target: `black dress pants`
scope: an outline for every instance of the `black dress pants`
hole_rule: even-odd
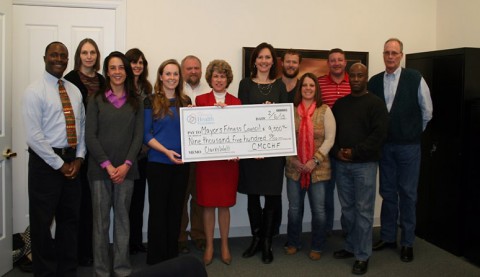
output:
[[[147,166],[147,178],[149,186],[149,205],[148,236],[147,264],[152,265],[178,256],[178,238],[180,230],[181,220],[183,209],[183,204],[189,176],[189,164],[182,164],[178,165],[149,162]]]
[[[81,200],[80,207],[78,241],[78,257],[79,261],[93,260],[93,244],[92,240],[93,220],[92,202],[90,186],[87,175],[88,163],[88,157],[86,156],[83,164],[80,170],[79,176],[81,185]]]
[[[143,218],[145,198],[146,184],[146,177],[147,157],[138,160],[139,179],[134,180],[134,187],[131,202],[129,214],[130,222],[130,246],[136,246],[142,244],[143,240]]]
[[[30,155],[29,160],[28,186],[29,202],[29,210],[32,250],[33,269],[35,277],[52,276],[76,276],[77,260],[77,249],[78,227],[79,211],[81,195],[81,189],[78,177],[73,180],[66,179],[61,172],[52,168],[41,158],[33,151],[29,150]],[[52,239],[51,228],[54,219],[56,226],[55,233],[55,238]]]

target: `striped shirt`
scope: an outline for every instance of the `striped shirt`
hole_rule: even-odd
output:
[[[338,84],[333,81],[330,74],[322,76],[318,78],[318,82],[321,90],[322,98],[323,103],[327,105],[332,108],[337,99],[341,98],[351,93],[348,74],[346,72],[344,79]]]

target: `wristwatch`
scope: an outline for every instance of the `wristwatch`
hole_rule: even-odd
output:
[[[313,157],[313,160],[317,166],[321,163],[320,162],[317,158],[316,160],[316,157]]]

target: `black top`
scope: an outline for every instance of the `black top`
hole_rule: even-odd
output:
[[[87,102],[88,98],[88,90],[86,86],[83,83],[80,78],[79,73],[77,70],[73,70],[68,73],[68,74],[64,76],[64,78],[72,83],[79,88],[80,91],[82,95],[83,99],[84,106],[86,107]],[[105,79],[102,75],[97,72],[96,75],[99,81],[99,88],[100,90],[104,90],[105,86]]]
[[[286,90],[285,84],[279,78],[270,84],[258,84],[253,81],[250,78],[242,79],[239,85],[239,90],[238,97],[242,102],[242,104],[262,104],[268,101],[274,103],[288,103],[288,96]]]
[[[300,85],[298,78],[295,86],[292,90],[288,91],[287,92],[288,103],[294,103],[295,96]],[[277,79],[280,80],[282,80],[282,78]],[[301,93],[300,91],[299,93]]]
[[[381,148],[387,135],[388,119],[388,113],[384,103],[380,98],[370,93],[357,97],[350,94],[337,100],[332,109],[336,122],[336,132],[335,143],[331,151],[335,157],[340,148],[352,148],[352,158],[353,162],[366,162],[379,161],[381,154]]]
[[[242,159],[239,163],[239,177],[238,192],[246,194],[265,195],[281,195],[283,184],[283,177],[285,161],[285,157],[273,157],[262,159]],[[254,82],[248,77],[240,82],[238,95],[243,104],[262,104],[267,101],[274,103],[288,103],[288,99],[285,84],[280,80],[275,80],[275,82],[269,85],[260,85]]]

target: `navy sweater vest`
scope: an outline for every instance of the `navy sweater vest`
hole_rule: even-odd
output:
[[[423,123],[422,114],[418,100],[418,90],[422,76],[418,71],[410,69],[402,68],[395,97],[389,113],[389,126],[387,142],[399,144],[408,144],[419,143],[423,129]],[[370,78],[368,85],[368,91],[376,95],[385,102],[384,91],[384,71]]]

